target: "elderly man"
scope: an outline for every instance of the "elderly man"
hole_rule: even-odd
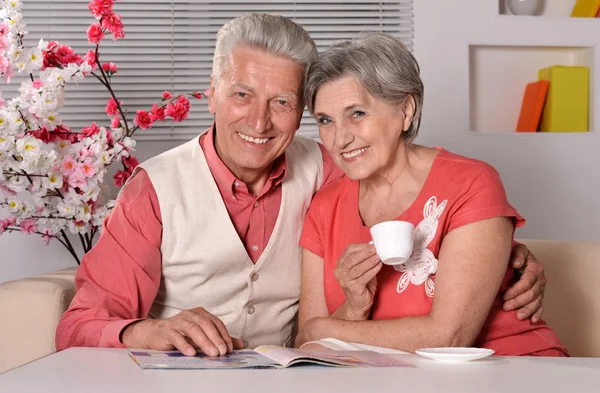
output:
[[[120,194],[115,208],[105,221],[99,242],[84,258],[76,276],[77,294],[57,327],[56,344],[58,350],[73,346],[132,347],[166,350],[176,348],[191,356],[198,348],[210,355],[223,355],[234,349],[265,344],[291,345],[300,291],[301,249],[298,245],[304,217],[313,195],[319,188],[340,178],[342,174],[319,143],[296,135],[304,108],[303,88],[307,71],[318,55],[315,44],[304,29],[284,17],[264,14],[249,14],[227,23],[218,33],[211,82],[209,109],[215,117],[214,126],[193,140],[141,164]],[[521,279],[507,294],[507,308],[515,309],[523,306],[521,318],[540,318],[544,281],[542,267],[521,245],[513,254],[513,265],[527,267]]]

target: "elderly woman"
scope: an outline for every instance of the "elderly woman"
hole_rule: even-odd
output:
[[[482,347],[494,349],[498,355],[567,356],[567,352],[553,331],[542,321],[535,323],[517,318],[515,311],[502,311],[502,297],[516,272],[508,265],[515,228],[526,222],[508,202],[498,172],[486,163],[454,154],[444,149],[420,146],[412,143],[419,129],[423,99],[423,85],[416,60],[399,40],[383,33],[365,33],[354,39],[333,44],[310,69],[305,94],[309,109],[316,119],[323,144],[347,176],[318,191],[307,214],[301,242],[303,249],[303,271],[297,346],[312,340],[331,337],[346,341],[412,351],[427,347]],[[370,228],[377,223],[392,220],[409,221],[416,227],[412,258],[400,266],[383,266],[371,242]]]

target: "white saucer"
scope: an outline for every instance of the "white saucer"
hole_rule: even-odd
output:
[[[466,362],[487,357],[493,355],[495,351],[491,349],[481,348],[459,347],[445,347],[441,348],[425,348],[417,350],[416,353],[422,356],[435,360],[449,362]]]

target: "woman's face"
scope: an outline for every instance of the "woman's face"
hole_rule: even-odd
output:
[[[333,157],[336,164],[353,180],[362,180],[382,174],[388,169],[392,169],[397,158],[402,141],[401,134],[408,129],[411,123],[414,105],[392,105],[374,97],[361,87],[353,76],[347,76],[321,86],[316,95],[314,107],[314,116],[318,124],[321,140],[328,151]],[[404,101],[412,104],[413,100]]]

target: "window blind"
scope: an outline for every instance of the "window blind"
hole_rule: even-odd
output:
[[[337,39],[350,38],[360,31],[371,30],[387,32],[401,39],[412,50],[413,32],[413,0],[267,0],[255,1],[233,0],[126,0],[115,3],[114,10],[122,16],[126,34],[125,39],[112,42],[110,36],[102,42],[100,56],[102,62],[115,62],[120,70],[113,78],[113,86],[118,98],[124,102],[128,120],[132,120],[137,109],[150,110],[152,104],[159,101],[163,90],[179,93],[197,90],[203,91],[208,88],[216,33],[221,26],[231,19],[248,12],[264,12],[281,14],[299,23],[310,33],[320,51]],[[35,46],[41,37],[46,41],[54,40],[68,45],[83,56],[93,46],[87,42],[86,30],[94,20],[88,11],[88,0],[24,0],[23,15],[29,33],[26,39],[27,46]],[[107,126],[109,121],[104,112],[109,92],[93,78],[89,77],[78,85],[70,85],[67,90],[65,106],[61,112],[63,122],[75,131],[94,122]],[[156,123],[153,128],[136,132],[136,140],[189,140],[211,124],[213,118],[208,112],[205,100],[192,100],[192,108],[188,120],[181,123]],[[317,137],[317,129],[313,119],[305,112],[299,133]],[[1,86],[6,100],[17,94],[19,79],[9,85]]]

